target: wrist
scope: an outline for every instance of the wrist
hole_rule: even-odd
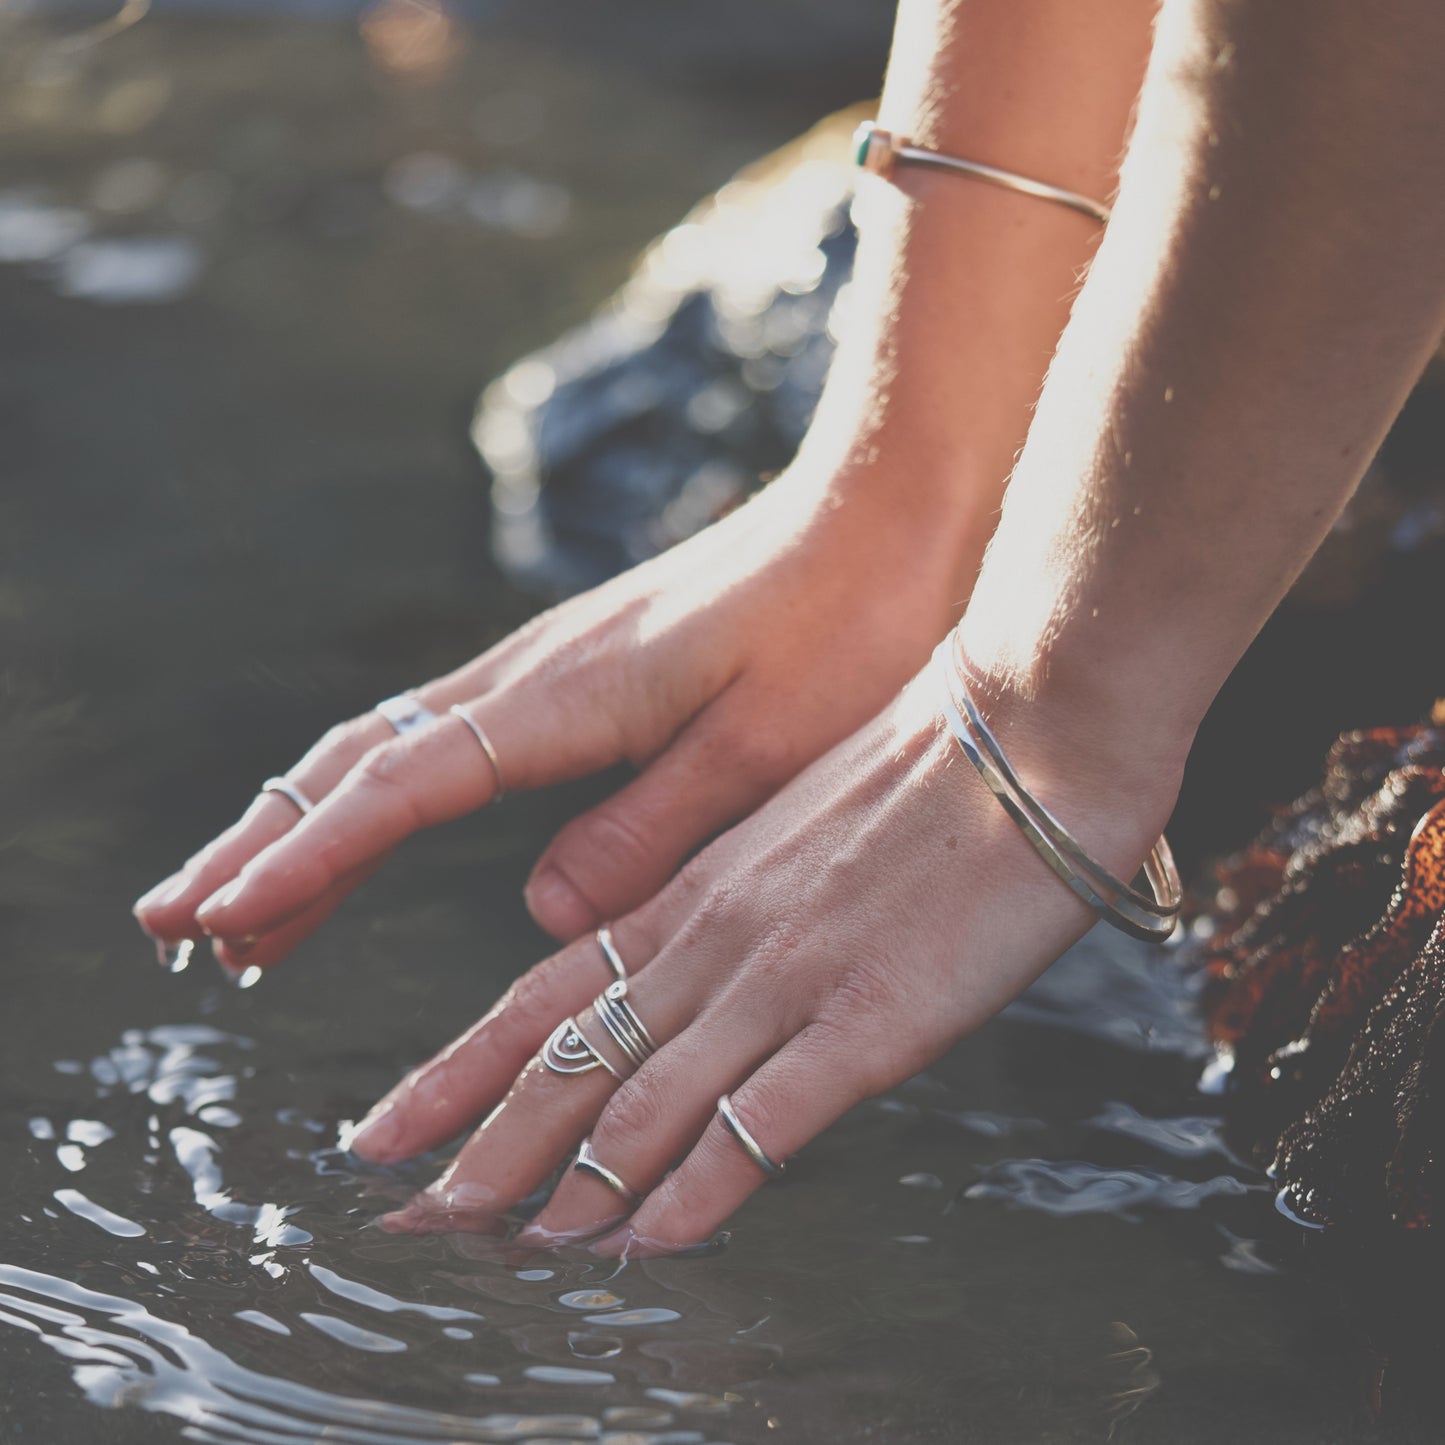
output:
[[[932,579],[946,599],[949,622],[956,619],[975,583],[995,520],[1002,481],[963,447],[946,445],[903,427],[890,425],[845,436],[815,424],[794,462],[771,489],[787,495],[807,527],[827,530],[858,558],[859,584],[897,591],[919,576]]]
[[[1012,652],[988,648],[990,633],[971,626],[967,615],[953,638],[954,658],[971,698],[1016,771],[1036,797],[1070,829],[1091,854],[1123,876],[1132,871],[1165,828],[1176,801],[1198,720],[1182,710],[1156,706],[1153,689],[1141,691],[1126,670],[1071,657],[1066,649],[1036,648],[1033,667],[1021,668]]]

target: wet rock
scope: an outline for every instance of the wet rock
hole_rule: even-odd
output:
[[[1322,784],[1285,810],[1255,842],[1221,868],[1215,904],[1216,933],[1207,946],[1209,1028],[1228,1070],[1231,1125],[1238,1143],[1273,1170],[1282,1210],[1306,1225],[1398,1230],[1428,1228],[1445,1185],[1445,1085],[1442,1081],[1445,1008],[1445,708],[1428,725],[1345,735],[1333,747]]]

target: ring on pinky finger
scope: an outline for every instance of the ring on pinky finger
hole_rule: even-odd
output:
[[[721,1112],[714,1113],[686,1158],[652,1190],[625,1226],[592,1245],[596,1253],[616,1257],[637,1257],[689,1248],[708,1238],[770,1177]],[[729,1096],[734,1119],[769,1164],[785,1160],[867,1095],[858,1084],[828,1066],[828,1059],[812,1025],[764,1063]]]

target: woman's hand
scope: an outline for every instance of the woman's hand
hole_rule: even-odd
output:
[[[292,949],[408,834],[486,804],[498,780],[472,733],[445,709],[460,702],[493,742],[508,789],[528,789],[586,775],[626,759],[641,772],[620,791],[564,828],[537,864],[526,892],[531,913],[552,934],[568,939],[645,901],[701,843],[745,814],[877,710],[911,673],[957,612],[984,540],[950,519],[968,513],[967,482],[950,476],[956,502],[915,471],[901,477],[879,460],[826,473],[800,465],[741,510],[671,552],[541,616],[459,671],[416,690],[438,720],[401,738],[374,712],[329,731],[287,776],[317,806],[303,818],[286,798],[263,793],[241,820],[136,905],[141,926],[162,942],[211,933],[221,962],[233,968],[272,965]]]
[[[656,898],[612,926],[618,950],[629,968],[628,999],[659,1048],[625,1083],[600,1067],[574,1075],[551,1071],[540,1052],[559,1021],[574,1015],[582,1035],[624,1075],[625,1061],[589,1005],[613,977],[591,934],[532,969],[473,1030],[405,1079],[363,1122],[350,1142],[361,1156],[389,1163],[441,1144],[480,1117],[487,1118],[440,1180],[385,1223],[402,1231],[483,1227],[539,1187],[586,1136],[600,1162],[642,1198],[624,1228],[596,1245],[605,1253],[678,1248],[706,1238],[765,1178],[714,1112],[723,1092],[766,1155],[782,1162],[855,1103],[905,1080],[1002,1007],[1090,925],[1094,917],[1039,859],[937,721],[935,679],[930,669],[879,717],[802,774],[766,806],[705,850]],[[1184,749],[1171,762],[1111,737],[1102,748],[1060,709],[1042,704],[1018,726],[994,710],[1017,768],[1099,859],[1127,875],[1157,837],[1173,801]],[[628,1212],[618,1194],[593,1175],[572,1169],[522,1239],[541,1243],[591,1236]]]
[[[508,788],[531,788],[630,760],[642,776],[561,833],[533,873],[527,901],[541,925],[565,939],[645,901],[698,844],[746,813],[885,704],[964,605],[1082,270],[1098,230],[1080,215],[993,187],[917,172],[863,186],[856,206],[861,240],[826,392],[797,464],[745,509],[663,557],[546,615],[460,671],[418,690],[433,711],[464,703],[495,744]],[[336,728],[288,775],[319,807],[298,823],[295,805],[272,794],[136,906],[142,926],[163,942],[213,933],[221,961],[233,967],[273,964],[319,924],[395,842],[414,830],[486,803],[497,786],[483,751],[456,718],[400,739],[373,713]],[[1131,0],[1103,16],[1064,0],[1023,7],[997,3],[905,6],[880,118],[925,145],[990,156],[1094,195],[1110,193],[1147,50],[1154,0]]]

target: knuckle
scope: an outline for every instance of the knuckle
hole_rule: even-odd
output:
[[[639,865],[650,866],[655,859],[655,845],[630,811],[623,806],[600,808],[574,822],[558,841],[557,850],[574,882],[607,871]]]
[[[686,1228],[686,1221],[708,1219],[718,1211],[714,1185],[716,1179],[735,1165],[735,1159],[725,1157],[725,1144],[717,1136],[713,1126],[708,1127],[683,1165],[672,1173],[657,1186],[648,1202],[648,1213],[664,1229],[669,1228],[663,1221],[672,1221],[671,1230],[676,1231]],[[673,1243],[687,1243],[682,1239],[668,1239]]]
[[[694,905],[708,894],[711,889],[718,871],[711,846],[694,855],[683,863],[675,875],[669,889],[670,893],[680,901]]]
[[[883,1094],[917,1072],[932,1053],[927,1041],[912,1029],[902,1030],[885,1026],[883,1018],[893,1013],[890,994],[888,1003],[871,982],[836,988],[815,1017],[795,1038],[795,1046],[817,1061],[818,1070],[835,1068],[840,1060],[846,1061],[846,1072],[853,1098],[861,1100]]]
[[[368,731],[368,718],[352,718],[334,725],[325,732],[312,750],[312,757],[320,761],[334,762],[353,757],[365,748],[364,740]]]
[[[513,982],[497,1005],[494,1014],[503,1016],[517,1028],[538,1037],[550,1031],[560,1020],[555,994],[553,971],[550,960],[529,970]]]
[[[395,743],[387,742],[373,747],[365,753],[352,772],[353,780],[359,785],[384,791],[405,787],[408,760],[405,751]]]
[[[709,879],[707,888],[696,901],[692,914],[692,923],[695,928],[708,930],[723,926],[736,916],[739,904],[737,890],[731,880],[714,878]]]
[[[830,988],[826,1014],[831,1018],[869,1019],[892,1012],[897,1008],[901,993],[900,984],[894,970],[886,964],[872,960],[847,964],[834,979]]]
[[[619,1088],[601,1115],[593,1132],[594,1141],[600,1137],[608,1145],[626,1149],[637,1142],[658,1137],[666,1125],[668,1112],[667,1099],[670,1091],[661,1084],[655,1071],[650,1071],[645,1067]]]

